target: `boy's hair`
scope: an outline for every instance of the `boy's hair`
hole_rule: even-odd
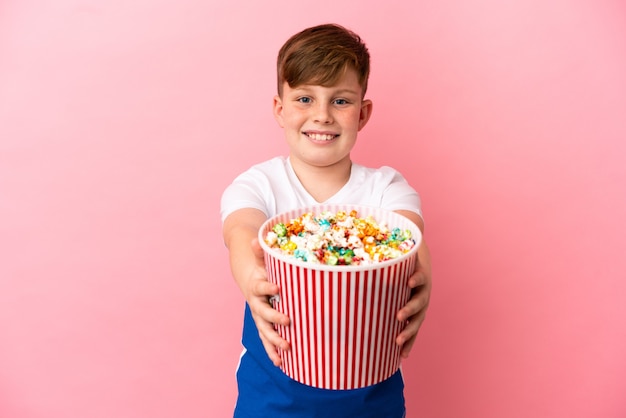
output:
[[[292,36],[282,47],[279,52],[277,61],[278,93],[282,97],[284,81],[292,88],[305,84],[313,84],[325,86],[332,86],[344,75],[346,70],[350,68],[356,71],[359,83],[362,88],[362,94],[365,95],[370,69],[370,56],[366,46],[357,34],[339,25],[333,24],[325,24],[306,29]]]

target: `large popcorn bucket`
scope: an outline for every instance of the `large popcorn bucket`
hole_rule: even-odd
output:
[[[278,334],[290,343],[290,351],[279,350],[282,361],[281,369],[291,378],[306,385],[326,389],[355,389],[375,384],[389,378],[400,366],[400,348],[394,341],[406,324],[396,320],[397,311],[411,298],[408,280],[416,268],[417,250],[422,236],[418,227],[408,219],[394,212],[372,207],[348,205],[320,205],[294,210],[280,214],[266,221],[259,231],[259,240],[263,249],[269,281],[276,283],[280,289],[279,297],[273,301],[274,308],[290,317],[290,326],[277,326]],[[369,265],[328,265],[305,262],[270,248],[263,239],[276,223],[286,223],[308,212],[318,214],[324,211],[348,213],[356,209],[360,219],[371,215],[378,223],[385,223],[390,228],[410,229],[416,245],[407,253],[397,258]]]

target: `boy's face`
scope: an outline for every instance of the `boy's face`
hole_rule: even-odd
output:
[[[373,103],[369,100],[362,100],[362,90],[355,71],[350,69],[345,74],[334,86],[328,87],[316,85],[303,85],[292,88],[285,82],[282,97],[276,96],[274,100],[274,114],[277,121],[284,130],[287,142],[290,149],[290,159],[298,159],[297,163],[318,167],[327,167],[350,161],[350,152],[356,142],[358,132],[366,125],[371,113]]]

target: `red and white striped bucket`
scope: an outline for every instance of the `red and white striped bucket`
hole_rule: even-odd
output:
[[[292,324],[287,327],[277,326],[278,333],[291,344],[290,351],[280,351],[282,362],[281,368],[288,376],[303,384],[325,389],[355,389],[375,384],[388,378],[400,367],[400,348],[394,341],[406,324],[397,321],[396,314],[410,299],[410,290],[407,283],[415,268],[417,259],[417,248],[421,241],[421,233],[418,227],[408,219],[396,213],[378,208],[352,205],[320,205],[294,210],[280,214],[266,221],[259,231],[259,240],[264,251],[268,280],[277,284],[280,289],[279,298],[273,303],[276,309],[290,318]],[[269,248],[263,240],[267,232],[278,222],[288,222],[308,212],[317,214],[323,211],[349,211],[356,209],[359,217],[373,216],[376,221],[386,223],[389,228],[410,229],[417,244],[407,253],[398,258],[370,265],[352,266],[336,266],[308,263]]]

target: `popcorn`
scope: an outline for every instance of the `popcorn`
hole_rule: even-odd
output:
[[[311,212],[305,213],[287,223],[278,223],[265,235],[265,241],[270,248],[305,262],[330,265],[356,265],[373,264],[397,258],[410,251],[416,244],[410,230],[402,230],[398,228],[389,229],[385,223],[379,223],[371,216],[360,218],[356,209],[348,213],[341,211],[335,213],[327,211],[316,214]]]

